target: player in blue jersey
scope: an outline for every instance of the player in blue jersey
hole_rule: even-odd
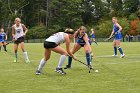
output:
[[[91,29],[91,42],[94,42],[98,45],[96,41],[95,40],[95,34],[94,29]]]
[[[6,46],[5,40],[7,40],[7,36],[6,33],[5,33],[3,28],[1,28],[0,31],[0,52],[1,50],[2,45],[4,47],[4,51],[6,51],[7,53]]]
[[[113,43],[114,49],[114,55],[111,56],[117,56],[117,47],[121,55],[120,57],[123,58],[125,55],[123,52],[122,48],[120,46],[120,42],[122,38],[122,34],[121,30],[122,32],[122,27],[119,25],[116,17],[113,17],[112,20],[113,24],[113,28],[112,32],[110,36],[111,38],[114,34],[114,39]]]
[[[74,37],[74,46],[72,50],[72,52],[73,54],[77,52],[81,47],[85,47],[84,48],[86,55],[87,64],[92,70],[91,61],[91,57],[93,57],[93,53],[91,49],[90,42],[90,41],[87,34],[86,33],[86,27],[82,26],[75,32]],[[63,69],[71,68],[72,61],[72,57],[69,56],[68,59],[68,65],[65,65],[67,66]]]

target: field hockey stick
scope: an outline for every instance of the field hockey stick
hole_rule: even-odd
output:
[[[77,63],[78,62],[88,67],[89,71],[89,74],[91,69],[93,70],[95,69],[89,68],[91,67],[80,60],[77,59]]]
[[[13,40],[11,41],[5,44],[7,45],[14,42],[16,40]]]
[[[104,39],[104,41],[108,41],[114,37],[114,35],[106,39]]]
[[[97,45],[99,44],[95,41],[93,42]]]

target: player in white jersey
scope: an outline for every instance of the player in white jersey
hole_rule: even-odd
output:
[[[40,75],[42,71],[42,69],[44,66],[47,60],[49,60],[51,53],[51,51],[53,51],[57,53],[61,54],[61,55],[58,65],[56,69],[56,72],[62,74],[67,74],[63,71],[62,66],[65,60],[68,55],[72,57],[72,58],[76,60],[75,56],[71,53],[70,49],[70,45],[71,39],[72,39],[74,34],[74,30],[70,29],[66,29],[65,32],[59,32],[55,34],[54,34],[45,40],[44,45],[45,51],[44,56],[45,57],[41,59],[40,63],[36,72],[36,75]],[[58,46],[62,43],[66,42],[64,43],[66,43],[66,51],[60,46]]]
[[[14,46],[15,58],[14,62],[17,62],[18,56],[17,52],[18,50],[18,46],[20,43],[21,47],[21,48],[25,57],[26,61],[26,63],[30,63],[27,53],[25,50],[24,43],[24,38],[26,34],[28,31],[28,30],[25,25],[21,23],[21,19],[20,18],[16,18],[15,21],[15,23],[12,27],[12,34],[14,41],[15,39]]]

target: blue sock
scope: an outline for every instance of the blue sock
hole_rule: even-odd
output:
[[[86,55],[87,65],[90,65],[90,60],[91,62],[90,57],[90,53],[86,53]]]
[[[69,56],[68,59],[68,65],[71,66],[72,62],[72,57]]]
[[[119,52],[122,54],[123,54],[122,48],[120,47],[118,47]]]
[[[18,58],[18,54],[16,52],[15,54],[16,60]]]
[[[114,46],[114,54],[117,55],[117,48],[118,47]]]

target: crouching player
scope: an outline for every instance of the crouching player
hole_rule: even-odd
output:
[[[87,63],[87,65],[90,66],[88,67],[92,69],[91,63],[91,59],[93,56],[93,54],[90,44],[91,43],[89,39],[87,34],[86,33],[86,27],[82,26],[75,32],[74,37],[74,46],[72,50],[72,52],[73,54],[77,52],[81,47],[84,47],[86,57]],[[69,56],[68,61],[68,65],[65,65],[67,66],[63,69],[71,68],[72,61],[72,57]]]
[[[48,60],[49,60],[51,53],[51,51],[53,51],[57,53],[61,54],[61,56],[59,60],[58,65],[56,69],[56,72],[61,74],[65,74],[67,73],[63,71],[62,66],[65,60],[68,55],[72,57],[72,58],[76,60],[76,57],[71,53],[70,49],[70,45],[71,39],[72,39],[74,34],[74,30],[70,29],[66,29],[65,32],[59,32],[55,34],[54,34],[45,40],[44,45],[45,50],[44,53],[44,58],[41,59],[40,63],[36,72],[36,75],[40,75],[42,73],[42,69],[46,63],[47,61]],[[66,51],[60,46],[58,46],[62,43],[64,43],[65,41],[66,47]]]
[[[1,28],[0,31],[0,52],[1,50],[2,45],[4,47],[4,51],[6,51],[7,53],[6,46],[5,40],[7,40],[7,36],[6,33],[5,33],[3,28]]]

